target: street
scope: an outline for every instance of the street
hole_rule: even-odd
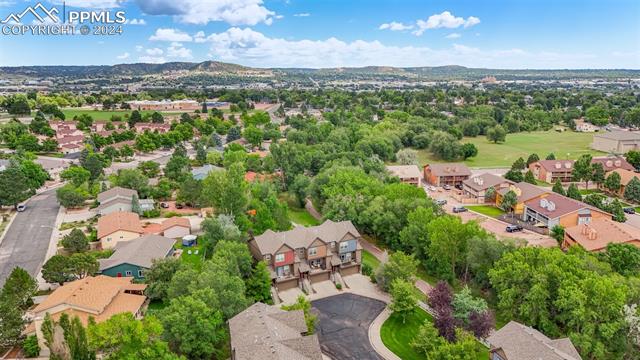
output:
[[[38,274],[43,263],[49,246],[52,232],[59,209],[54,189],[33,196],[26,204],[26,210],[17,214],[7,231],[4,238],[0,244],[0,286],[4,285],[7,277],[15,267],[21,267],[27,271],[35,278]]]

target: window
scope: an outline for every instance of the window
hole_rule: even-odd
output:
[[[276,268],[276,273],[278,277],[285,277],[290,275],[290,266],[286,265],[288,266],[281,266]]]
[[[144,277],[143,272],[143,270],[138,270],[138,277]]]
[[[308,254],[309,256],[313,256],[317,255],[317,248],[315,247],[311,248],[308,249]]]
[[[268,254],[264,256],[264,258],[266,261],[270,261],[271,260],[271,256],[272,255]]]
[[[322,265],[322,260],[320,259],[315,259],[310,261],[310,266],[313,268],[320,268]]]
[[[347,253],[341,254],[340,256],[342,263],[350,262],[351,260],[351,255],[353,255],[349,252]]]
[[[350,244],[346,241],[340,243],[339,248],[340,252],[346,251],[348,249],[349,245]]]
[[[283,254],[276,254],[275,257],[275,262],[283,262],[285,259],[285,255]]]
[[[132,271],[127,271],[125,272],[126,276],[132,276]]]

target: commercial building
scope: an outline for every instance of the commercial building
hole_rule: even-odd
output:
[[[623,154],[631,150],[636,150],[640,149],[640,133],[628,131],[613,131],[609,132],[604,132],[593,135],[593,141],[591,145],[592,148],[599,151],[619,154]]]

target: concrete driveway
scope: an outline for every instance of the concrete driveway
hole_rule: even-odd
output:
[[[53,189],[34,196],[26,204],[26,211],[17,214],[0,244],[0,286],[4,285],[7,277],[16,266],[24,269],[35,278],[38,274],[43,263],[49,247],[51,238],[59,208],[55,194],[57,190]]]
[[[333,359],[381,360],[382,358],[376,353],[369,340],[368,331],[370,325],[386,306],[385,302],[349,293],[342,294],[312,301],[312,311],[318,314],[318,325],[316,329],[323,354],[324,353]]]

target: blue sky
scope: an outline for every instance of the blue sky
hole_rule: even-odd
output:
[[[399,0],[393,1],[371,0],[200,0],[67,0],[67,10],[92,10],[125,11],[128,20],[119,36],[60,36],[0,35],[0,65],[74,65],[216,60],[258,67],[331,67],[381,65],[392,66],[422,66],[457,65],[493,68],[625,68],[640,69],[640,1],[636,0],[447,0]],[[0,19],[37,2],[20,0],[0,0]],[[42,2],[47,7],[62,9],[61,1]],[[21,23],[31,23],[34,19],[23,19]]]

